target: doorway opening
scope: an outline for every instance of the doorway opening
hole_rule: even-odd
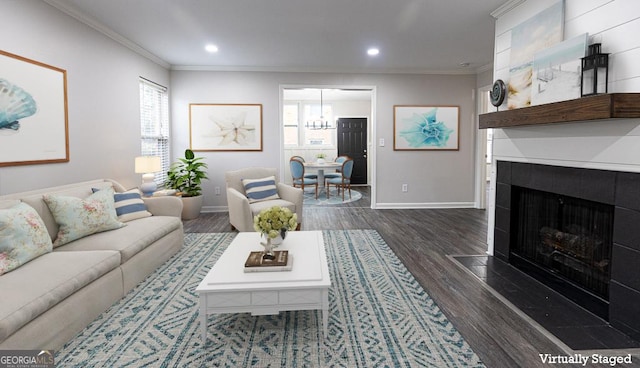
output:
[[[281,86],[281,154],[282,180],[290,184],[292,180],[289,168],[289,159],[293,156],[300,156],[306,161],[316,161],[320,154],[326,161],[333,161],[337,156],[346,155],[354,159],[353,185],[371,186],[371,206],[374,207],[375,199],[374,181],[375,161],[372,143],[375,132],[375,86],[343,86],[295,85],[293,86]]]
[[[493,107],[490,102],[489,94],[492,86],[485,86],[477,90],[477,99],[476,130],[477,134],[476,145],[476,176],[475,180],[476,184],[475,203],[475,207],[481,209],[485,209],[488,202],[488,190],[491,173],[493,144],[493,129],[478,129],[479,119],[479,115],[490,112]]]

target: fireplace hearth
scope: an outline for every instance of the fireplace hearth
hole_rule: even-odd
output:
[[[610,325],[636,339],[640,338],[640,320],[636,317],[640,306],[640,199],[640,174],[602,170],[574,168],[516,162],[498,161],[497,168],[494,244],[494,255],[540,281],[586,309],[608,321]]]

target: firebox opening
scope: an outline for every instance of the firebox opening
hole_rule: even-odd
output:
[[[509,258],[510,263],[602,318],[608,321],[609,285],[611,277],[611,260],[612,254],[614,206],[610,205],[553,193],[521,187],[512,186],[512,204],[517,204],[512,214],[511,244]]]

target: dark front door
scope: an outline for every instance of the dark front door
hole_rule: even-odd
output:
[[[353,184],[367,184],[367,118],[339,118],[337,125],[337,142],[338,146],[337,151],[339,156],[350,156],[354,161],[354,165],[351,179]]]

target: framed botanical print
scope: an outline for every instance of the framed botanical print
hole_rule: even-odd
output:
[[[193,103],[189,105],[190,127],[190,146],[193,151],[262,151],[262,104],[197,104]]]

